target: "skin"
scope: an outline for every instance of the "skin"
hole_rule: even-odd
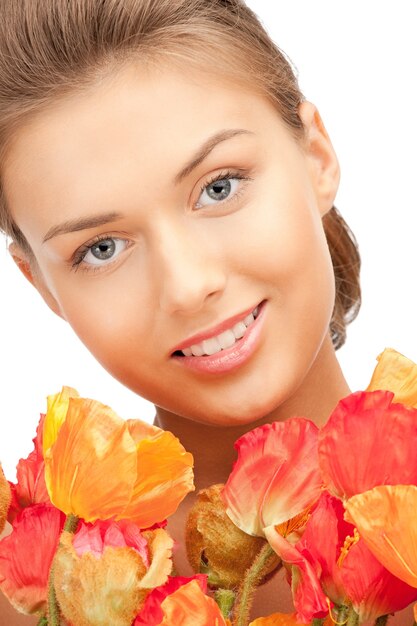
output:
[[[299,108],[306,132],[304,141],[296,141],[270,102],[221,76],[166,67],[152,73],[133,63],[82,93],[66,97],[19,129],[10,145],[3,173],[4,191],[13,216],[31,246],[33,257],[12,243],[11,254],[27,278],[34,284],[52,310],[66,320],[98,360],[118,380],[156,405],[156,424],[177,434],[186,448],[195,454],[196,489],[227,480],[234,458],[233,442],[242,434],[260,424],[301,414],[322,425],[337,402],[351,392],[337,361],[328,330],[335,297],[333,270],[321,220],[332,207],[339,182],[339,163],[315,106],[305,101]],[[238,369],[221,375],[191,371],[171,356],[176,344],[262,302],[266,301],[260,341],[251,357]],[[91,253],[74,269],[74,254],[97,236],[117,237],[120,254],[102,267],[88,265]],[[173,184],[177,174],[208,137],[227,128],[249,130],[219,143],[179,184]],[[238,170],[251,180],[233,180],[230,200],[208,204],[207,187],[213,177]],[[60,223],[117,212],[112,222],[43,239]],[[282,585],[281,598],[264,586],[254,611],[258,615],[291,608]],[[189,496],[169,523],[172,534],[182,543],[184,520],[194,496]],[[179,572],[190,573],[180,547],[175,558]]]

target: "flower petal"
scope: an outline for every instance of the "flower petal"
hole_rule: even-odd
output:
[[[47,588],[50,567],[58,544],[59,538],[65,519],[64,515],[50,504],[39,504],[25,508],[22,512],[14,521],[12,533],[0,540],[0,589],[18,611],[30,614],[41,612],[46,608]]]
[[[400,353],[391,348],[387,348],[377,357],[378,363],[374,371],[369,385],[366,391],[381,390],[388,390],[394,392],[394,401],[413,407],[417,408],[417,365],[412,361]]]
[[[360,623],[374,622],[381,616],[402,610],[417,600],[417,590],[396,577],[383,566],[372,553],[362,538],[349,550],[341,569],[342,578],[346,593],[352,603],[354,610],[359,616]]]
[[[171,560],[174,541],[164,529],[157,529],[152,531],[144,531],[143,536],[147,539],[150,553],[150,564],[149,568],[139,584],[140,589],[151,589],[164,584],[167,580],[172,568],[172,562]]]
[[[247,433],[234,444],[239,454],[223,492],[223,497],[227,507],[227,513],[234,523],[245,532],[252,535],[263,536],[263,527],[280,524],[299,514],[318,498],[321,492],[321,479],[318,465],[317,446],[318,429],[311,421],[301,418],[292,418],[283,422],[276,422],[259,427]]]
[[[65,419],[70,398],[79,396],[78,392],[73,388],[64,386],[60,392],[54,395],[48,396],[47,401],[47,412],[45,416],[42,441],[44,454],[54,443],[57,437],[59,431]]]
[[[2,531],[3,531],[7,517],[7,515],[11,501],[11,490],[8,482],[3,472],[1,464],[0,465],[0,535]]]
[[[393,393],[388,391],[355,392],[340,401],[319,435],[319,459],[324,481],[329,491],[342,498],[347,498],[381,484],[417,484],[417,457],[414,443],[417,437],[417,410],[393,402]]]
[[[118,518],[129,518],[142,528],[148,528],[156,522],[160,522],[175,512],[179,504],[190,491],[194,490],[193,477],[193,458],[191,454],[185,451],[179,440],[172,433],[143,423],[138,420],[128,420],[126,424],[132,439],[136,444],[137,466],[137,476],[133,486],[131,499],[127,507],[119,512]]]
[[[159,626],[225,626],[226,623],[215,601],[204,594],[197,580],[193,580],[187,584],[182,586],[172,594],[166,597],[161,606],[164,617]]]
[[[124,421],[120,418],[108,407],[98,402],[81,398],[70,398],[66,418],[60,429],[54,445],[45,452],[45,477],[51,500],[58,508],[67,514],[73,513],[87,521],[110,518],[118,514],[130,500],[137,470],[136,446]]]
[[[292,588],[294,605],[296,609],[296,617],[300,622],[305,623],[311,622],[313,618],[323,618],[328,615],[329,607],[327,598],[322,589],[318,576],[318,572],[308,558],[306,553],[303,553],[277,532],[273,525],[265,529],[265,535],[272,548],[282,559],[285,564],[291,565],[292,577]]]
[[[417,526],[414,522],[417,508],[417,486],[413,485],[378,486],[367,492],[353,497],[347,501],[345,506],[349,516],[357,527],[362,537],[378,560],[393,574],[413,587],[417,587]]]

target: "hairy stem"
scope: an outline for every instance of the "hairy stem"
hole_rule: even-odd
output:
[[[218,589],[215,593],[215,599],[221,611],[223,616],[227,619],[230,615],[232,611],[236,597],[236,594],[232,590],[224,589]]]
[[[236,602],[234,614],[233,626],[248,626],[250,611],[256,590],[271,563],[271,559],[276,559],[276,554],[267,542],[260,551],[257,556],[251,567],[247,569],[242,583],[239,589]]]
[[[48,626],[60,626],[61,622],[61,615],[59,605],[56,596],[54,581],[54,565],[52,564],[49,576],[49,583],[47,607],[47,617],[46,622],[39,621],[38,626],[43,626],[44,624]],[[75,533],[78,527],[79,519],[76,515],[69,514],[65,521],[63,532]]]

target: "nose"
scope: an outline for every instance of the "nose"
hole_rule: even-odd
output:
[[[223,293],[226,283],[226,276],[219,249],[216,245],[216,241],[203,232],[204,225],[200,223],[200,229],[192,229],[181,223],[159,225],[156,250],[156,263],[157,281],[159,285],[159,300],[161,309],[170,315],[177,313],[188,315],[194,314],[199,311],[210,301],[214,300]]]

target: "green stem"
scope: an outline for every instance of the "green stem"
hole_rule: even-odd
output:
[[[325,618],[321,619],[322,618],[314,618],[312,622],[312,626],[323,626],[325,622]]]
[[[249,623],[249,615],[256,589],[271,564],[271,560],[276,558],[276,554],[267,542],[260,551],[251,566],[247,569],[242,583],[239,589],[234,613],[235,617],[233,622],[233,626],[247,626]]]
[[[336,620],[333,619],[336,625],[340,626],[344,626],[347,625],[349,617],[349,607],[345,605],[343,605],[338,608],[337,612],[337,616]]]
[[[48,603],[47,617],[46,626],[61,626],[61,615],[59,606],[56,595],[54,584],[54,565],[52,564],[49,576]],[[66,516],[63,532],[75,533],[78,527],[79,519],[76,515],[70,514]],[[46,623],[41,621],[37,626],[42,626]]]
[[[233,608],[236,597],[236,594],[232,590],[226,589],[218,589],[215,593],[215,599],[221,611],[223,616],[227,619],[230,615]]]
[[[49,579],[48,602],[48,618],[47,622],[48,626],[60,626],[60,614],[59,607],[57,601],[53,579],[54,579],[54,566],[52,565],[50,572]]]
[[[375,623],[375,626],[386,626],[386,625],[388,622],[389,615],[386,615],[378,617]]]
[[[66,518],[66,519],[63,530],[72,534],[76,532],[78,525],[79,521],[79,517],[75,515],[71,514],[69,514]]]
[[[37,626],[48,626],[48,621],[46,616],[42,616],[39,621],[38,620]]]

